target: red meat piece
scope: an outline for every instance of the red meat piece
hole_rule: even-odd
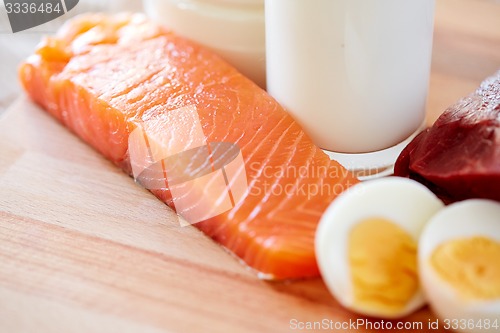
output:
[[[445,111],[432,126],[421,133],[403,150],[395,165],[395,175],[412,178],[426,185],[445,201],[450,202],[473,198],[486,198],[500,201],[500,70],[495,75],[485,80],[476,91],[467,97],[462,99]]]

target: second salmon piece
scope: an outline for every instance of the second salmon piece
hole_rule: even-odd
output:
[[[336,196],[358,181],[338,163],[331,161],[308,137],[297,122],[268,94],[213,53],[150,22],[141,15],[108,16],[95,14],[77,18],[67,24],[53,37],[46,38],[33,55],[20,67],[20,80],[30,97],[66,126],[110,160],[151,190],[158,198],[173,207],[190,222],[235,254],[264,278],[277,279],[313,277],[319,274],[314,252],[314,235],[320,216]]]

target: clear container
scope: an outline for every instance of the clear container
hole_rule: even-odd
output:
[[[262,87],[265,87],[265,43],[264,0],[143,0],[145,11],[150,17],[181,35],[197,42],[213,50],[234,66],[241,72]]]
[[[368,176],[391,173],[395,160],[403,148],[424,123],[431,60],[434,8],[434,0],[266,0],[267,86],[268,92],[287,108],[302,125],[316,143],[332,157],[349,169]]]

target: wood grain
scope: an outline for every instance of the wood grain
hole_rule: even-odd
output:
[[[177,215],[47,115],[26,99],[19,99],[0,121],[0,139],[3,157],[0,166],[0,311],[0,332],[79,332],[100,331],[103,326],[126,332],[152,332],[160,330],[178,332],[288,332],[291,319],[317,321],[327,318],[339,322],[354,317],[333,300],[320,280],[274,283],[263,282],[194,227],[180,227]],[[427,320],[428,313],[423,311],[408,320]],[[87,326],[75,325],[84,319]],[[58,320],[58,316],[67,316],[65,320]]]
[[[428,104],[428,124],[432,123],[445,109],[459,99],[474,91],[481,82],[500,68],[500,18],[500,1],[492,0],[436,0],[436,13],[434,37],[432,66]]]
[[[261,281],[224,250],[193,227],[180,227],[177,215],[26,99],[20,97],[0,119],[0,331],[9,333],[90,332],[292,332],[291,321],[320,321],[324,319],[339,322],[361,319],[341,307],[330,295],[320,279],[290,282],[272,283]],[[482,79],[500,68],[500,4],[485,0],[438,0],[429,110],[430,121],[457,99],[472,91]],[[417,332],[426,331],[428,321],[434,319],[427,308],[404,320],[423,323],[424,329],[407,330]],[[377,332],[381,330],[367,329],[363,332]],[[345,332],[357,332],[348,328]]]

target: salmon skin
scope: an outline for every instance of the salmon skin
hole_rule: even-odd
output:
[[[187,156],[200,156],[205,153],[214,159],[213,146],[232,150],[228,162],[237,164],[229,171],[229,165],[219,165],[216,169],[225,169],[225,184],[229,186],[228,174],[245,182],[245,192],[239,191],[239,199],[231,201],[233,208],[195,224],[202,231],[233,253],[265,279],[291,279],[319,276],[314,250],[314,235],[320,216],[337,195],[358,181],[354,176],[316,147],[300,126],[273,98],[215,54],[149,21],[141,14],[108,16],[101,14],[90,14],[72,19],[54,36],[45,38],[32,56],[20,65],[19,77],[25,90],[34,101],[99,152],[130,175],[134,174],[134,162],[130,157],[135,148],[130,145],[132,135],[151,149],[153,135],[169,135],[178,142],[169,150],[182,161]],[[175,209],[182,198],[175,195],[166,180],[163,188],[151,188],[151,193]],[[188,195],[195,193],[205,199],[215,196],[193,180]],[[137,135],[137,130],[146,128],[154,120],[150,129],[154,134]],[[203,137],[193,146],[193,131],[202,131]],[[188,160],[184,170],[190,170],[179,179],[188,180],[192,163]],[[163,171],[170,166],[160,158]],[[189,132],[175,132],[184,125]],[[239,155],[241,159],[240,168],[236,162]],[[218,151],[218,156],[227,155]]]

